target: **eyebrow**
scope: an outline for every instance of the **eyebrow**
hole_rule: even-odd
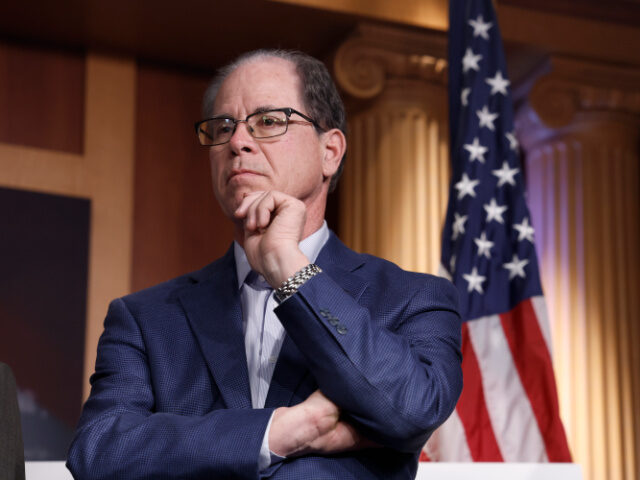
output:
[[[254,109],[255,110],[248,115],[251,115],[268,111],[278,108],[272,105],[261,105]],[[210,118],[221,118],[219,117],[226,118],[235,119],[235,118],[232,114],[228,113],[219,113],[221,114],[212,115],[214,116]]]
[[[271,110],[275,110],[273,109],[277,108],[272,105],[266,105],[264,106],[260,106],[255,109],[253,113],[260,113],[265,112]]]

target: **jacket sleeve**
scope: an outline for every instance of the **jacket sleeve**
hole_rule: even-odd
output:
[[[447,280],[430,276],[420,276],[422,284],[411,291],[390,293],[382,288],[369,293],[383,299],[374,303],[383,307],[370,309],[362,306],[324,272],[305,282],[298,292],[277,307],[276,312],[287,332],[305,356],[322,392],[339,406],[357,428],[369,438],[387,447],[406,452],[418,452],[432,433],[453,411],[462,388],[461,356],[460,352],[461,324],[457,309],[457,291]]]
[[[84,407],[76,434],[69,451],[67,465],[76,479],[95,479],[246,478],[258,478],[258,457],[264,433],[273,409],[219,409],[200,416],[156,412],[150,366],[140,329],[123,300],[119,299],[111,303],[105,322],[105,330],[99,342],[95,373],[91,378],[91,394]]]

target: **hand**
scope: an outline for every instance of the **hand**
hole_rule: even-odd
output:
[[[303,402],[293,407],[281,407],[275,411],[269,434],[269,447],[271,451],[279,455],[289,457],[313,453],[320,453],[327,454],[378,446],[375,443],[360,435],[352,425],[340,419],[340,409],[317,389],[316,391]]]
[[[298,244],[302,238],[306,220],[306,207],[303,202],[293,197],[277,191],[268,191],[264,192],[253,192],[246,195],[234,213],[235,217],[243,221],[244,233],[244,247],[247,257],[252,269],[263,275],[266,280],[272,287],[277,288],[288,278],[302,268],[310,263],[306,256],[299,250]]]

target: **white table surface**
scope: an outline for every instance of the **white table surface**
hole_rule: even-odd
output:
[[[500,463],[420,463],[416,480],[537,480],[541,479],[550,480],[582,480],[581,468],[576,464]],[[65,462],[26,462],[26,480],[72,480],[72,476],[65,466]]]

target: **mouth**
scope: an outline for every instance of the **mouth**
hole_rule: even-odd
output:
[[[233,179],[247,178],[252,176],[256,176],[261,175],[257,172],[249,169],[242,168],[238,169],[233,168],[230,172],[227,179],[227,184]]]

